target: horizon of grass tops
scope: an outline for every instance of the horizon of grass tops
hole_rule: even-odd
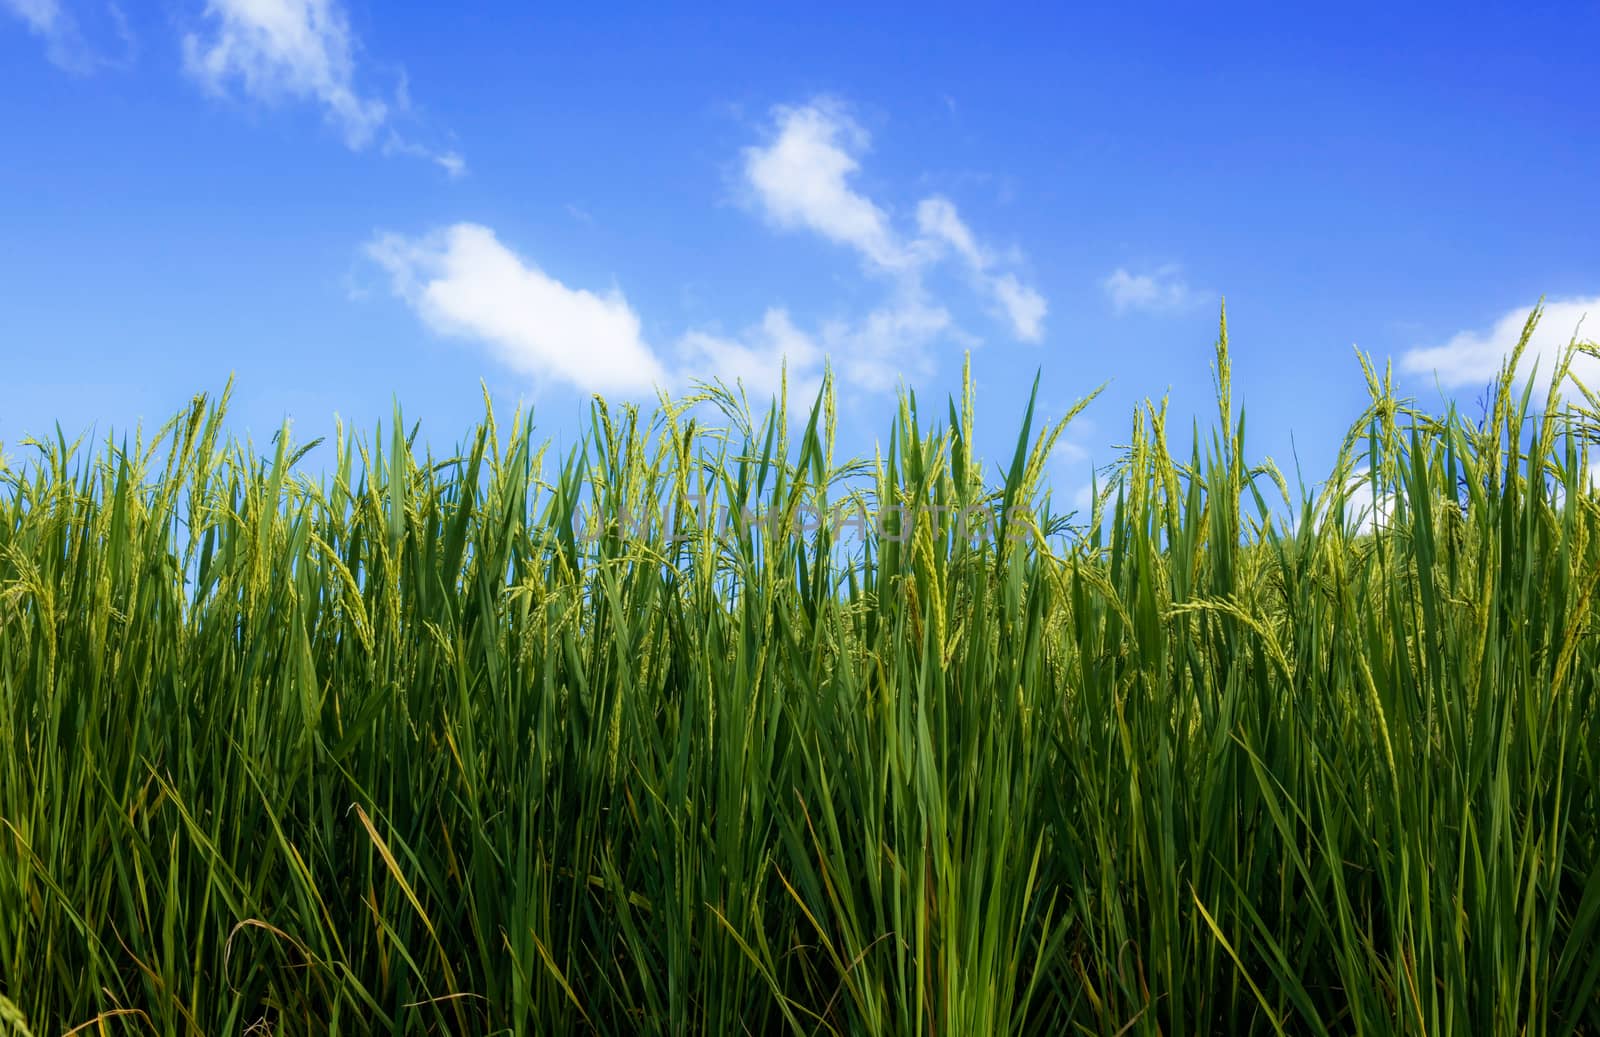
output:
[[[1320,495],[1295,499],[1271,462],[1251,463],[1231,394],[1225,319],[1217,346],[1218,418],[1185,459],[1169,453],[1164,404],[1143,406],[1085,524],[1051,512],[1041,489],[1046,460],[1068,420],[1035,431],[1031,400],[1008,465],[991,481],[971,456],[973,387],[926,426],[906,393],[877,457],[835,459],[831,379],[798,423],[782,399],[760,419],[724,388],[643,412],[595,402],[585,442],[560,459],[532,440],[532,422],[485,420],[454,457],[417,456],[402,424],[369,441],[339,433],[332,469],[312,479],[285,434],[262,456],[221,436],[226,401],[199,397],[150,443],[80,455],[63,438],[0,476],[0,1033],[69,1033],[1291,1033],[1600,1033],[1600,619],[1600,503],[1586,479],[1600,405],[1563,357],[1540,410],[1510,356],[1481,423],[1412,409],[1363,358],[1371,392]],[[841,504],[898,512],[883,525],[792,524]],[[753,523],[698,522],[700,503],[758,510]],[[1357,472],[1380,515],[1346,515]]]

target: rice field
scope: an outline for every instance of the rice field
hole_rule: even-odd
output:
[[[1251,458],[1230,384],[1225,325],[1217,349],[1217,417],[1176,457],[1163,404],[1140,409],[1090,514],[1070,514],[1045,493],[1058,424],[1021,420],[1014,455],[983,464],[970,452],[976,400],[899,401],[875,457],[836,457],[833,389],[760,412],[719,386],[648,409],[595,403],[583,447],[553,457],[530,416],[486,416],[448,457],[428,453],[399,417],[384,433],[297,445],[286,431],[259,454],[224,431],[225,396],[201,397],[151,439],[10,444],[0,492],[0,1034],[1001,1034],[1600,1034],[1600,617],[1600,502],[1587,481],[1600,399],[1561,370],[1519,383],[1513,356],[1480,414],[1420,412],[1368,363],[1371,401],[1314,494]]]

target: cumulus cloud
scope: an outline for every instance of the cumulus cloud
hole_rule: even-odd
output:
[[[774,110],[775,135],[768,145],[744,149],[744,173],[769,221],[783,229],[809,229],[834,242],[855,248],[872,263],[887,269],[904,269],[915,260],[891,231],[885,211],[852,187],[851,180],[859,168],[858,155],[866,150],[870,136],[833,102],[819,102],[799,107],[780,107]]]
[[[667,372],[641,336],[640,320],[619,290],[603,294],[566,286],[503,245],[489,228],[465,222],[418,238],[384,233],[369,244],[367,254],[389,273],[394,292],[408,303],[427,327],[440,334],[483,343],[504,365],[523,374],[557,378],[589,391],[640,394],[667,382]]]
[[[1401,369],[1414,374],[1435,375],[1443,386],[1479,385],[1492,381],[1519,340],[1532,308],[1526,307],[1507,311],[1487,329],[1461,331],[1443,345],[1414,349],[1402,355]],[[1519,373],[1526,375],[1537,361],[1539,373],[1548,375],[1576,333],[1580,339],[1600,339],[1600,296],[1548,302],[1525,351]],[[1600,364],[1593,358],[1580,355],[1574,363],[1574,372],[1593,389],[1600,380]]]
[[[388,272],[395,292],[435,332],[478,341],[514,370],[602,392],[641,393],[656,387],[682,389],[695,379],[719,378],[763,395],[776,392],[786,372],[792,394],[813,394],[828,356],[848,386],[866,392],[890,390],[905,376],[918,377],[931,371],[931,345],[944,339],[974,344],[925,286],[923,274],[931,266],[953,256],[1021,340],[1039,340],[1047,307],[1044,298],[1010,269],[1014,256],[1002,257],[977,239],[951,200],[935,196],[917,205],[915,226],[898,231],[887,209],[862,193],[853,182],[869,142],[866,132],[832,101],[774,109],[771,139],[742,153],[745,182],[765,218],[776,227],[814,233],[854,251],[869,271],[887,282],[884,300],[863,314],[831,318],[804,331],[784,307],[769,307],[759,323],[734,334],[699,328],[682,333],[664,354],[644,340],[639,319],[618,289],[604,295],[564,285],[500,242],[488,227],[464,223],[416,237],[384,233],[369,244],[367,254]]]
[[[893,297],[860,319],[828,320],[813,331],[802,330],[783,307],[769,307],[759,324],[733,335],[696,328],[679,335],[665,357],[643,337],[640,319],[617,288],[603,294],[566,285],[500,241],[490,228],[465,222],[421,235],[379,234],[366,247],[366,255],[388,274],[392,291],[435,333],[473,342],[514,372],[608,394],[643,395],[660,388],[682,390],[697,380],[720,379],[761,397],[777,393],[786,372],[792,399],[816,394],[825,357],[836,357],[835,366],[850,387],[870,392],[894,388],[901,376],[928,373],[926,347],[936,337],[955,334],[949,312],[915,294]]]
[[[928,339],[923,329],[937,323],[942,331],[951,322],[943,308],[923,300],[923,272],[946,255],[954,255],[966,269],[977,288],[1022,341],[1041,340],[1047,301],[1014,272],[1001,269],[1000,259],[977,239],[951,200],[933,195],[917,204],[915,232],[897,230],[888,209],[862,192],[854,183],[871,138],[838,102],[826,99],[799,106],[781,106],[773,110],[770,140],[743,150],[743,178],[764,218],[782,230],[807,230],[855,251],[870,271],[898,281],[897,301],[869,315],[853,334],[875,341],[878,329],[889,329],[894,342]]]
[[[1196,294],[1181,276],[1180,269],[1174,265],[1166,265],[1149,272],[1136,274],[1124,268],[1118,268],[1101,283],[1114,308],[1119,314],[1132,310],[1166,310],[1182,308],[1195,300]]]
[[[272,104],[285,99],[318,104],[352,150],[366,149],[393,120],[395,108],[357,85],[356,53],[360,44],[351,29],[348,16],[335,0],[207,0],[204,11],[205,31],[186,33],[182,42],[185,71],[208,92],[221,97],[233,83],[249,98]],[[404,140],[391,127],[383,151],[429,158],[453,177],[465,172],[465,162],[456,152],[441,152]],[[396,93],[396,109],[410,108],[403,77]]]

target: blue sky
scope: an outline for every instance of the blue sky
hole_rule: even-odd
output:
[[[1600,4],[1539,8],[1194,6],[988,12],[972,6],[669,13],[653,5],[579,18],[546,5],[398,6],[351,0],[0,0],[0,445],[15,460],[24,434],[151,425],[236,374],[235,429],[262,442],[288,416],[301,440],[330,431],[335,413],[363,428],[388,418],[395,397],[443,450],[480,414],[481,379],[502,408],[531,403],[543,434],[570,443],[591,391],[640,400],[703,376],[743,377],[752,395],[769,393],[782,355],[795,385],[812,385],[826,360],[839,376],[845,447],[865,451],[886,432],[899,383],[942,409],[971,350],[983,453],[1005,456],[1036,370],[1046,416],[1107,380],[1111,385],[1057,451],[1052,482],[1073,495],[1124,439],[1134,404],[1169,392],[1176,427],[1212,416],[1211,363],[1219,299],[1227,297],[1237,399],[1249,413],[1251,451],[1318,480],[1365,395],[1354,347],[1395,363],[1399,385],[1425,403],[1455,393],[1470,407],[1535,300],[1548,299],[1541,349],[1565,343],[1585,312],[1600,320],[1600,91],[1589,60]]]

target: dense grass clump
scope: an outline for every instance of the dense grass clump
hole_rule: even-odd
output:
[[[1600,1033],[1600,728],[1598,724],[1600,505],[1585,475],[1600,402],[1562,372],[1538,406],[1506,369],[1480,420],[1413,411],[1369,368],[1372,396],[1322,494],[1295,500],[1270,465],[1249,466],[1229,393],[1225,333],[1218,350],[1219,424],[1185,460],[1169,455],[1164,406],[1144,408],[1091,516],[1055,517],[1040,487],[1058,427],[1022,433],[998,480],[971,458],[971,394],[926,426],[907,395],[879,458],[836,462],[829,387],[803,421],[777,408],[760,420],[720,389],[643,415],[597,403],[585,446],[550,462],[525,421],[484,423],[454,458],[421,457],[400,424],[371,442],[340,434],[315,478],[285,432],[267,458],[222,438],[223,401],[198,400],[153,442],[84,453],[59,440],[10,463],[0,495],[0,1033],[259,1033]],[[1375,505],[1363,519],[1345,505],[1357,483]]]

